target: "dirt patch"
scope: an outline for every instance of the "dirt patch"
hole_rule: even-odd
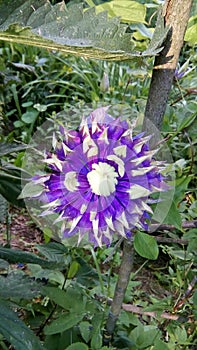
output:
[[[21,250],[35,252],[35,245],[43,242],[44,241],[42,232],[33,222],[29,215],[24,209],[20,209],[12,206],[9,210],[7,223],[0,223],[0,244],[4,246],[9,243],[11,248],[19,249]]]

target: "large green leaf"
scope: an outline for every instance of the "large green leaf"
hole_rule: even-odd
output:
[[[153,259],[153,260],[157,259],[159,252],[158,246],[156,241],[155,238],[148,234],[138,231],[135,235],[134,238],[134,247],[138,254],[147,259]]]
[[[52,269],[53,268],[60,268],[62,264],[56,263],[58,262],[49,261],[39,258],[39,257],[32,253],[19,250],[12,249],[8,248],[3,248],[5,247],[0,246],[0,258],[5,260],[11,263],[28,263],[37,264],[43,267],[44,268]]]
[[[51,323],[51,324],[46,326],[44,329],[45,334],[48,335],[59,333],[71,328],[76,325],[83,319],[84,315],[82,314],[77,314],[73,313],[69,312],[71,313],[66,313],[62,315]],[[73,301],[74,303],[74,298]]]
[[[83,259],[80,257],[79,257],[76,259],[80,266],[76,275],[76,279],[78,283],[83,285],[87,287],[91,287],[97,284],[98,284],[99,278],[98,280],[98,275],[94,268]]]
[[[32,279],[20,271],[13,271],[5,277],[6,276],[0,276],[0,297],[5,298],[16,298],[31,299],[40,294],[40,292],[41,286],[39,282]]]
[[[42,289],[43,293],[45,294],[58,305],[68,311],[73,312],[76,314],[80,314],[84,312],[85,312],[86,300],[85,296],[83,294],[83,290],[76,284],[72,287],[70,287],[65,291],[55,287],[49,287],[47,286]],[[73,304],[73,300],[75,301]]]
[[[121,24],[119,17],[108,18],[107,12],[95,13],[95,8],[90,8],[84,11],[82,4],[73,4],[67,8],[64,2],[59,3],[53,6],[50,4],[49,0],[35,0],[17,1],[7,0],[5,4],[4,0],[0,0],[0,40],[37,46],[53,49],[80,56],[99,59],[123,60],[130,59],[134,56],[140,56],[155,55],[161,50],[160,46],[166,36],[167,30],[161,26],[158,27],[160,40],[151,44],[151,48],[142,53],[134,51],[135,45],[132,39],[132,34],[127,32],[127,25]],[[164,22],[162,17],[161,21]]]
[[[39,245],[41,244],[37,244],[36,247],[39,252],[45,257],[49,260],[55,262],[65,264],[68,258],[69,260],[70,258],[68,255],[68,250],[63,244],[56,242],[48,242],[50,243]]]
[[[15,350],[44,350],[44,348],[37,337],[34,334],[17,316],[17,314],[11,310],[5,302],[0,300],[0,332],[7,340],[10,343],[14,346]]]
[[[146,9],[145,5],[139,3],[139,2],[128,0],[112,0],[112,1],[104,3],[101,4],[96,7],[96,10],[99,12],[104,11],[108,11],[108,13],[110,17],[121,16],[121,20],[128,23],[137,23],[135,22],[141,23],[145,22],[146,13]]]
[[[102,334],[103,316],[103,312],[97,312],[97,314],[95,314],[92,320],[92,331],[91,348],[94,349],[101,349],[102,345]]]
[[[49,299],[54,301],[57,305],[61,306],[63,309],[70,310],[72,309],[73,302],[73,298],[71,299],[67,298],[66,292],[63,290],[56,287],[43,287],[43,293],[46,294]]]

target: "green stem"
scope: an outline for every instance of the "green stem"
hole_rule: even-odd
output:
[[[104,295],[104,285],[102,277],[102,275],[97,259],[94,249],[91,246],[90,248],[91,252],[96,268],[98,275],[101,288],[102,295],[103,293]]]
[[[132,242],[129,241],[125,239],[123,245],[123,255],[122,259],[118,276],[118,280],[116,286],[114,294],[114,296],[109,313],[106,325],[106,331],[105,331],[103,339],[104,345],[109,345],[111,341],[114,331],[117,319],[118,319],[121,309],[125,294],[130,278],[130,276],[133,264],[133,255]]]

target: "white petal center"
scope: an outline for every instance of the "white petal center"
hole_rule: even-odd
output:
[[[108,196],[115,191],[115,187],[118,182],[116,178],[119,176],[115,170],[115,168],[107,163],[105,163],[99,162],[98,164],[94,163],[92,166],[92,170],[87,174],[87,178],[90,186],[93,193],[97,195],[101,195],[106,197]]]

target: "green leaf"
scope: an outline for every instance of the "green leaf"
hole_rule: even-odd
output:
[[[95,350],[97,349],[101,349],[102,345],[102,337],[101,333],[102,327],[103,317],[103,313],[98,313],[93,317],[92,322],[92,335],[91,344],[91,348]]]
[[[70,279],[73,279],[71,278],[75,277],[76,274],[78,270],[80,265],[79,264],[77,261],[73,261],[71,264],[70,268],[69,269],[67,277]]]
[[[40,294],[41,284],[36,281],[32,280],[31,278],[26,275],[21,272],[23,271],[13,271],[5,277],[4,276],[0,276],[0,297],[5,298],[16,298],[31,299]]]
[[[38,110],[37,110],[33,108],[28,108],[27,112],[23,113],[21,118],[23,122],[27,124],[31,124],[35,122],[36,119],[39,114]]]
[[[75,343],[66,348],[66,350],[87,350],[89,349],[88,346],[80,342],[76,342],[78,343]]]
[[[153,350],[169,350],[169,349],[168,345],[161,340],[159,339],[157,339],[152,349]]]
[[[91,325],[88,321],[83,321],[82,323],[81,321],[79,327],[82,338],[84,339],[87,344],[90,339]]]
[[[138,254],[147,259],[151,259],[153,260],[157,259],[159,252],[158,246],[156,241],[155,238],[149,235],[139,231],[135,233],[134,240],[134,247]]]
[[[35,264],[27,264],[28,271],[30,272],[31,277],[35,278],[37,281],[37,279],[40,280],[44,279],[49,281],[50,283],[54,283],[59,286],[63,286],[65,279],[64,275],[61,271],[52,269],[44,269],[40,267],[42,266]],[[42,291],[41,289],[42,294],[46,294],[45,293],[42,288]]]
[[[37,264],[43,267],[44,268],[56,268],[60,265],[55,262],[47,261],[38,257],[34,254],[29,252],[24,252],[24,251],[7,248],[0,246],[0,258],[6,260],[11,263],[28,263]]]
[[[83,319],[84,315],[82,314],[76,314],[69,312],[71,313],[67,313],[61,316],[55,320],[51,322],[51,324],[46,326],[44,329],[44,333],[47,335],[51,335],[53,334],[60,333],[76,325]]]
[[[138,22],[141,23],[145,23],[146,11],[146,7],[138,2],[134,1],[126,0],[112,0],[112,1],[105,3],[96,6],[96,10],[97,12],[108,11],[109,16],[111,17],[120,16],[122,21],[129,23],[134,23]]]
[[[93,269],[91,265],[90,265],[83,259],[79,257],[76,259],[79,264],[80,264],[76,277],[78,283],[83,285],[87,287],[87,288],[90,287],[95,286],[95,284],[97,284],[99,279],[98,276],[97,272]]]
[[[27,145],[18,143],[9,143],[3,142],[5,143],[0,143],[0,157],[2,157],[9,154],[20,151],[25,150],[27,147]]]
[[[0,24],[0,40],[42,47],[52,50],[59,50],[65,53],[80,56],[99,59],[122,60],[130,59],[134,57],[155,55],[161,50],[158,47],[158,42],[154,41],[150,48],[142,53],[138,52],[134,52],[135,45],[132,39],[132,35],[127,32],[127,25],[121,24],[119,17],[108,18],[107,12],[103,12],[98,14],[95,13],[95,8],[92,7],[84,12],[82,4],[72,4],[68,9],[63,1],[53,6],[48,0],[38,0],[14,1],[8,0],[6,3],[0,2],[0,11],[1,15]],[[160,38],[159,44],[166,35],[166,29],[159,28]],[[141,10],[142,6],[133,2],[139,14],[139,6]],[[144,11],[142,16],[144,19]]]
[[[178,128],[177,132],[179,132],[191,125],[196,119],[196,112],[192,114],[188,117],[185,117],[180,123],[178,126]]]
[[[160,331],[157,330],[159,329],[155,326],[150,325],[146,326],[139,325],[130,332],[129,337],[131,339],[135,342],[136,349],[140,350],[145,349],[146,349],[155,343],[157,339],[161,336]]]
[[[42,291],[52,300],[57,304],[66,310],[68,310],[77,314],[79,314],[85,312],[85,309],[86,301],[82,293],[82,291],[76,284],[74,287],[70,287],[65,291],[59,288],[55,287],[43,287]],[[73,300],[75,301],[73,304]]]
[[[197,15],[190,17],[188,24],[188,27],[186,31],[184,39],[185,41],[189,41],[192,45],[196,45],[197,39]]]
[[[65,349],[65,344],[64,342],[64,346],[61,347],[59,346],[60,342],[61,336],[60,334],[56,334],[54,335],[50,335],[45,337],[45,341],[44,344],[47,350],[60,350]]]
[[[12,344],[15,349],[16,350],[22,350],[26,349],[31,350],[44,350],[44,348],[37,337],[34,334],[17,316],[17,314],[10,309],[5,302],[0,300],[0,333],[6,338],[8,342]]]
[[[149,28],[147,27],[142,23],[138,23],[130,25],[130,28],[133,30],[137,30],[137,34],[135,32],[135,36],[138,35],[141,39],[147,38],[151,39],[153,35],[153,31]]]
[[[66,263],[66,261],[68,254],[68,250],[63,244],[56,242],[48,242],[50,243],[39,245],[41,244],[37,244],[36,247],[39,252],[50,261],[51,261],[64,264]]]
[[[18,120],[17,120],[13,123],[15,128],[20,128],[24,126],[24,123],[22,121]]]
[[[58,305],[62,307],[64,309],[68,310],[72,309],[72,300],[68,300],[65,291],[57,287],[43,287],[42,291],[43,291],[45,295],[46,295]]]

